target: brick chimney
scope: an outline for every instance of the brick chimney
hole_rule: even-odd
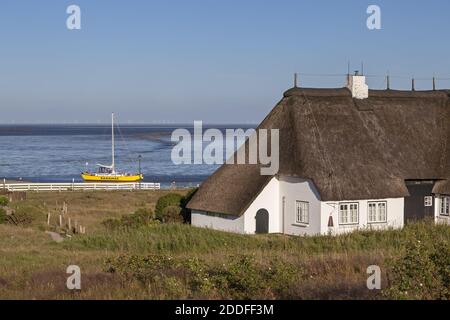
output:
[[[368,98],[369,89],[367,84],[366,83],[366,77],[362,75],[361,75],[357,72],[356,71],[354,75],[348,75],[348,79],[347,88],[351,91],[352,95],[353,98],[358,99],[364,99]]]

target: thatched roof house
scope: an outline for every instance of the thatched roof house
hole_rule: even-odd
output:
[[[231,165],[225,164],[206,180],[190,202],[189,207],[199,214],[220,217],[233,220],[245,214],[257,198],[274,178],[280,181],[286,178],[309,182],[319,202],[330,203],[368,201],[372,199],[408,199],[411,195],[410,185],[418,186],[431,185],[426,194],[420,195],[422,204],[424,196],[450,195],[450,91],[421,91],[367,90],[360,99],[351,88],[331,89],[307,89],[295,87],[285,92],[281,100],[257,128],[260,129],[279,129],[279,173],[275,176],[261,176],[259,165]],[[276,214],[280,221],[277,232],[283,232],[285,218],[281,207]],[[272,202],[281,203],[283,196],[278,186],[278,194],[273,196]],[[364,76],[351,77],[353,81],[365,81]],[[314,213],[308,208],[308,214],[321,215],[321,212]]]

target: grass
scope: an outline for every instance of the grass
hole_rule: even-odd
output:
[[[26,200],[11,204],[16,207],[33,208],[35,217],[32,224],[22,227],[0,224],[0,298],[7,299],[178,299],[218,298],[305,299],[384,299],[383,290],[369,291],[366,286],[367,275],[366,270],[369,265],[379,265],[382,270],[382,289],[388,288],[392,262],[404,258],[410,244],[419,241],[424,247],[432,249],[439,243],[450,243],[450,227],[425,222],[410,225],[402,230],[374,231],[362,231],[336,237],[322,236],[304,238],[279,235],[260,235],[252,236],[232,234],[179,224],[157,224],[135,228],[105,229],[101,223],[105,218],[118,217],[144,207],[153,209],[158,198],[167,191],[144,191],[140,192],[46,193],[30,193]],[[45,224],[45,211],[56,210],[65,201],[68,205],[68,214],[82,221],[87,227],[86,235],[77,235],[60,243],[53,242],[43,231]],[[65,287],[67,265],[79,265],[82,271],[82,291],[72,292]]]
[[[94,232],[101,227],[101,222],[108,218],[116,218],[126,214],[132,213],[139,208],[147,208],[153,210],[159,197],[170,193],[166,190],[159,190],[155,191],[112,191],[106,192],[102,191],[92,192],[75,191],[75,192],[28,192],[26,200],[13,203],[10,206],[19,209],[23,209],[31,213],[35,218],[35,226],[41,225],[46,222],[46,217],[47,213],[51,213],[51,223],[56,224],[64,203],[66,203],[68,216],[74,221],[76,220],[90,231]],[[176,191],[181,194],[185,194],[187,191]]]

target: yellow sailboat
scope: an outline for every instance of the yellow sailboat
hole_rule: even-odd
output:
[[[142,173],[133,174],[123,173],[117,172],[115,168],[115,152],[114,129],[114,113],[112,113],[112,165],[106,165],[98,164],[99,169],[96,173],[84,172],[81,175],[84,181],[93,182],[137,182],[143,179],[144,177]]]

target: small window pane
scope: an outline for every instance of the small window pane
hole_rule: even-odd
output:
[[[358,204],[356,203],[353,203],[349,204],[340,204],[339,209],[339,223],[342,224],[353,224],[358,223],[359,219]]]
[[[307,224],[309,224],[309,203],[307,202],[300,201],[296,201],[296,223]]]
[[[368,207],[368,222],[371,223],[375,223],[386,222],[387,220],[387,202],[369,202]]]
[[[441,215],[449,216],[450,214],[450,197],[440,197],[439,201],[440,205],[440,209],[439,211]]]
[[[377,209],[376,203],[369,203],[369,222],[373,222],[376,221],[376,210],[377,212],[376,207]]]
[[[429,207],[431,207],[433,204],[433,197],[431,196],[428,196],[424,197],[424,206]]]
[[[383,202],[378,204],[378,221],[383,222],[387,221],[386,220],[386,203]]]

